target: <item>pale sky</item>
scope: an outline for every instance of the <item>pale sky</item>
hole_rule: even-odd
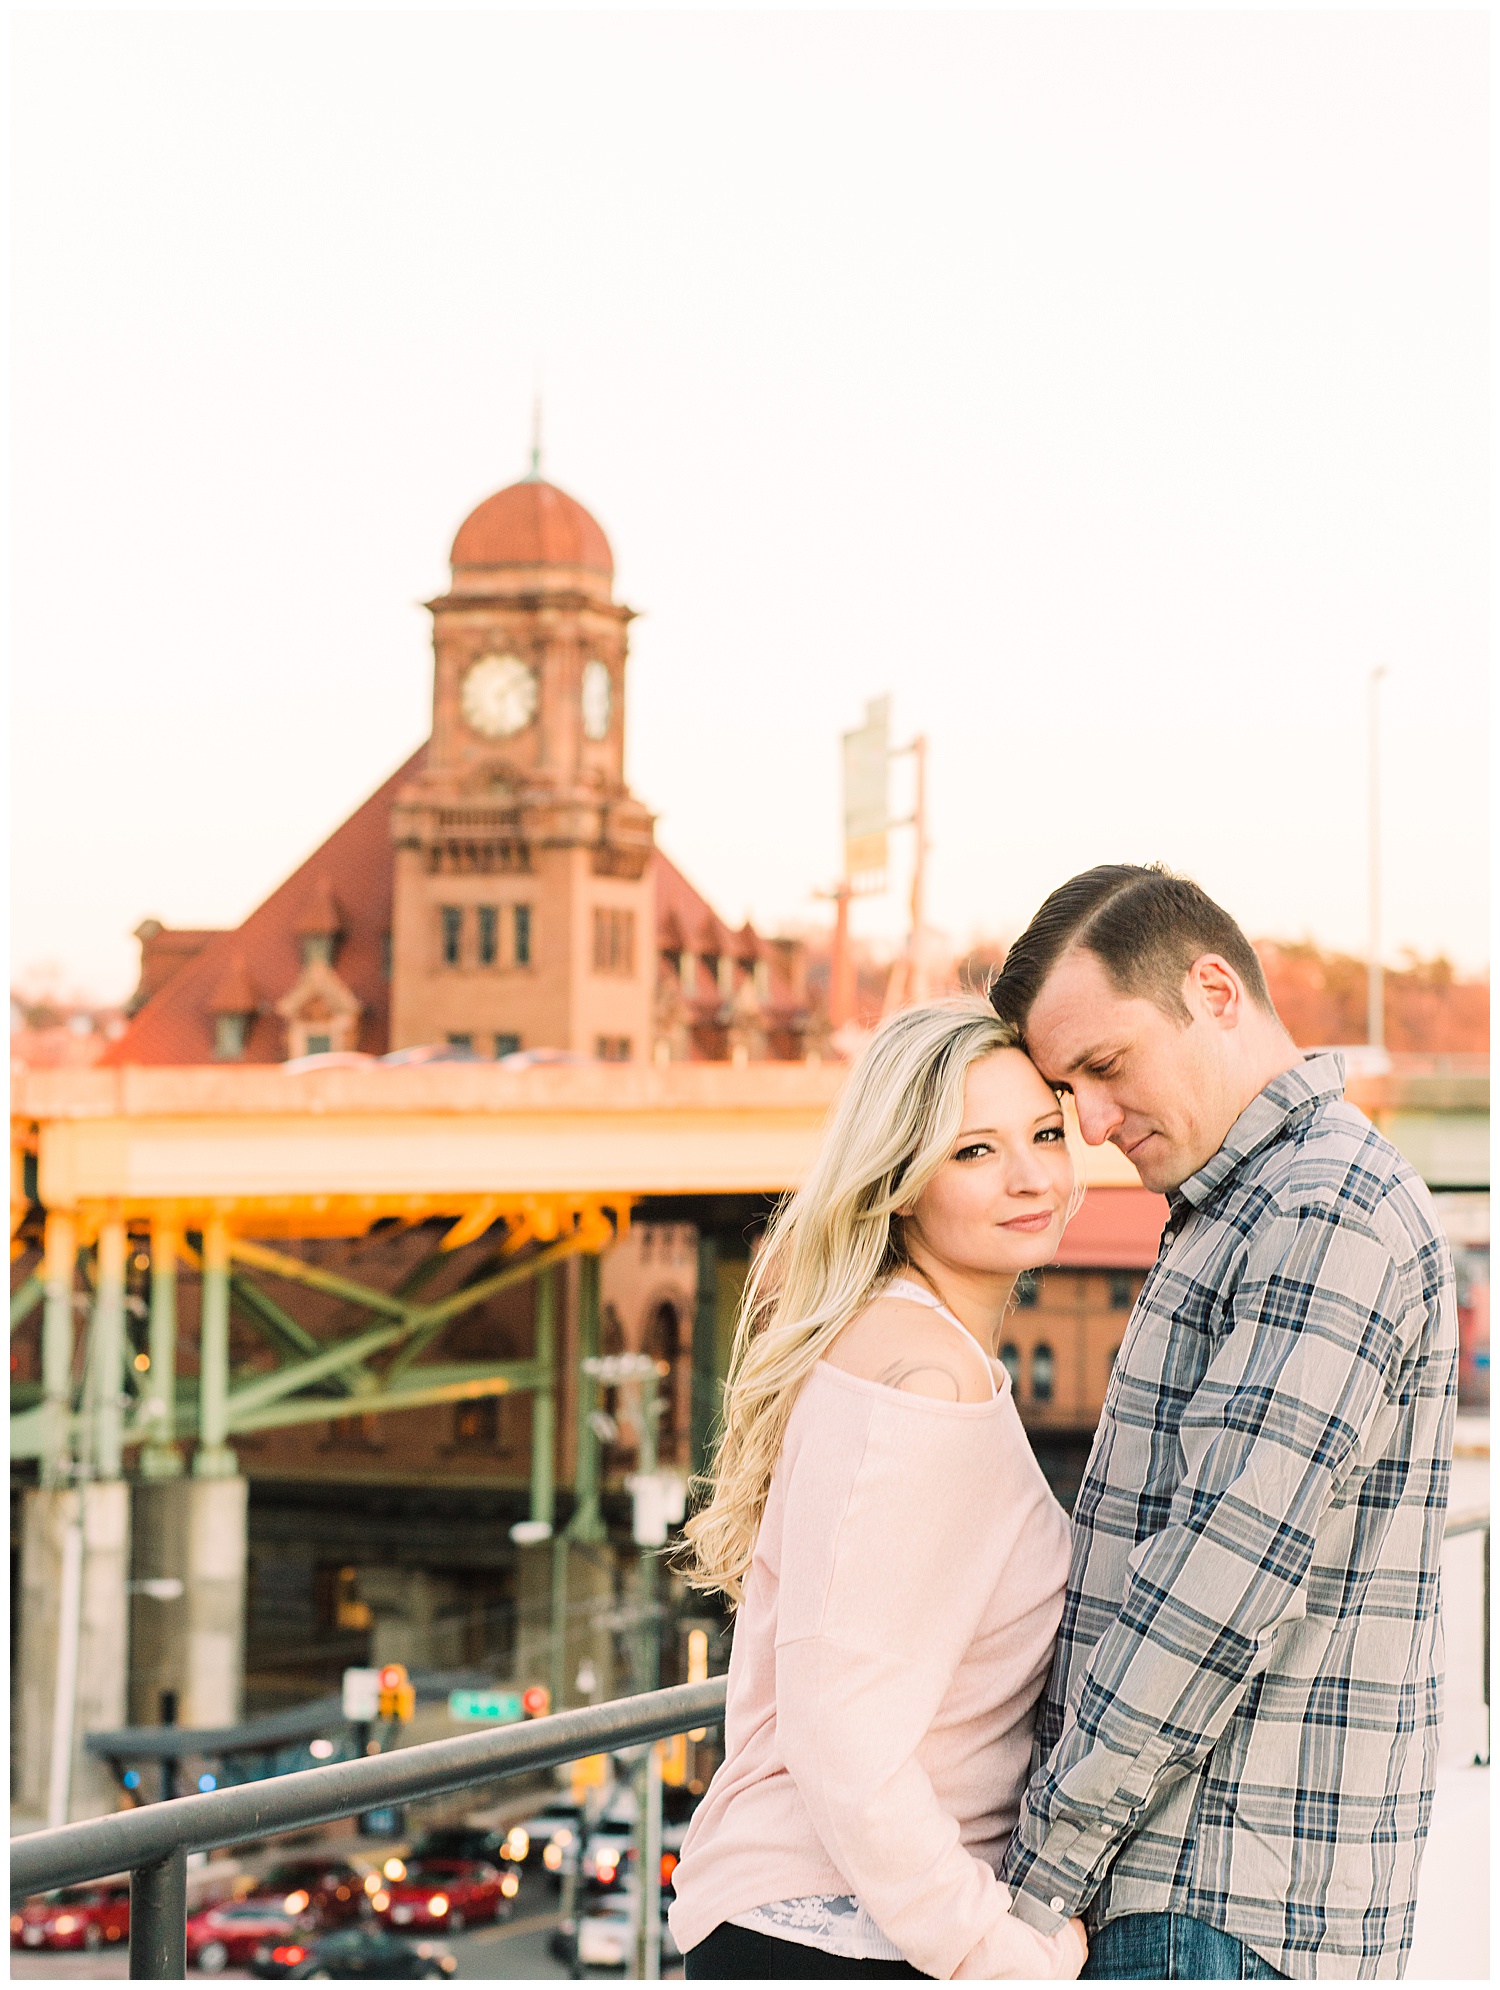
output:
[[[1385,663],[1386,949],[1487,960],[1488,44],[1483,14],[1197,13],[36,14],[13,16],[15,962],[107,999],[134,985],[137,921],[238,922],[428,731],[431,598],[465,512],[525,469],[534,378],[544,377],[546,474],[593,510],[615,546],[619,594],[634,607],[628,769],[668,851],[732,922],[806,924],[838,871],[838,735],[888,691],[897,734],[930,736],[932,919],[955,937],[1017,930],[1049,888],[1093,861],[1162,859],[1197,876],[1253,933],[1365,946],[1367,672]],[[896,896],[857,907],[856,931],[896,931]]]

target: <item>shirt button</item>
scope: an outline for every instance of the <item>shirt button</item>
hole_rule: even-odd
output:
[[[1065,1903],[1062,1897],[1058,1896],[1054,1896],[1049,1903],[1051,1911],[1058,1913],[1062,1913],[1065,1907]]]

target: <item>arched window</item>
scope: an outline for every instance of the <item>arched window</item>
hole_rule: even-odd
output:
[[[1012,1342],[1007,1342],[999,1349],[999,1359],[1008,1372],[1013,1390],[1019,1387],[1021,1366],[1019,1348]]]
[[[1055,1384],[1055,1364],[1053,1350],[1045,1343],[1039,1343],[1033,1348],[1031,1358],[1031,1395],[1034,1402],[1049,1403],[1053,1400]]]

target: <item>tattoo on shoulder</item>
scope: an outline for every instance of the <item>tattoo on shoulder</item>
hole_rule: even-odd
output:
[[[887,1386],[959,1402],[962,1398],[963,1388],[961,1377],[944,1363],[930,1360],[917,1362],[903,1359],[891,1365],[876,1378]],[[942,1386],[933,1387],[934,1379]]]

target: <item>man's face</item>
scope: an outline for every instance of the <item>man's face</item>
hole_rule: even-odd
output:
[[[1073,1090],[1082,1136],[1092,1145],[1112,1142],[1131,1160],[1146,1187],[1161,1191],[1179,1186],[1217,1151],[1238,1113],[1226,1106],[1221,1032],[1189,976],[1182,992],[1190,1019],[1173,1018],[1151,1000],[1118,992],[1096,955],[1076,947],[1063,955],[1044,982],[1026,1020],[1026,1047],[1047,1081]]]

